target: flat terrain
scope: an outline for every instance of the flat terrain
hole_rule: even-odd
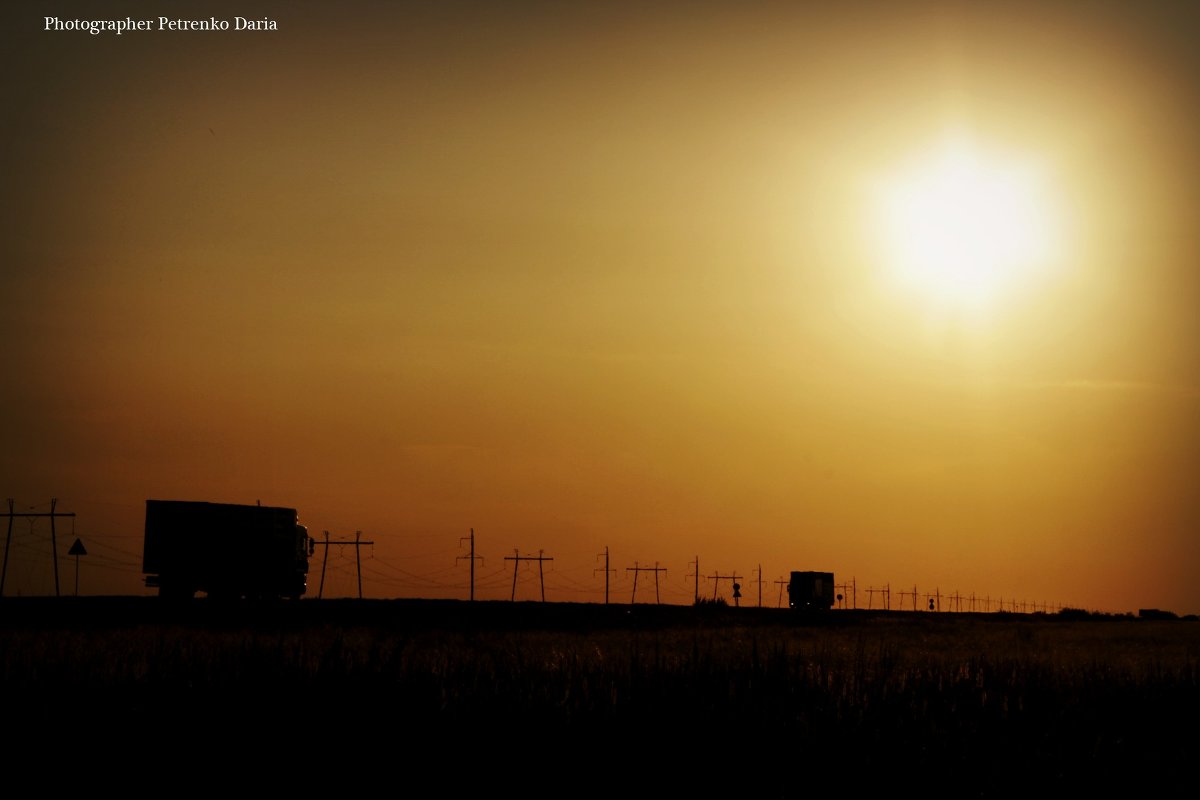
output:
[[[520,781],[524,794],[553,794],[552,787],[596,788],[595,775],[641,775],[642,786],[698,789],[741,785],[773,797],[806,794],[811,790],[910,789],[952,796],[1007,796],[1030,786],[1076,791],[1125,783],[1182,795],[1194,783],[1200,728],[1200,622],[1107,618],[834,611],[810,618],[775,609],[432,601],[306,601],[272,604],[161,603],[154,598],[8,599],[0,600],[0,681],[4,694],[5,753],[35,757],[66,735],[106,762],[135,753],[170,774],[229,758],[264,781],[302,785],[317,763],[356,762],[356,776],[377,768],[409,775],[449,775],[482,788],[499,787],[517,766],[560,782]],[[277,752],[305,767],[282,778],[268,752]]]

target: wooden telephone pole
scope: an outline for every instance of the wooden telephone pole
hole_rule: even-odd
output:
[[[512,588],[511,601],[515,601],[515,592],[517,580],[517,571],[521,561],[537,561],[539,570],[539,578],[541,589],[541,601],[545,603],[544,580],[544,561],[555,560],[551,557],[547,557],[543,556],[544,550],[539,550],[539,556],[521,556],[518,549],[514,548],[514,556],[503,559],[514,561],[514,571]]]
[[[609,588],[610,582],[609,577],[611,573],[615,572],[615,569],[610,569],[609,564],[609,547],[606,545],[604,553],[597,555],[597,559],[603,557],[604,563],[603,571],[605,576],[605,604],[609,604]],[[597,571],[601,571],[600,567],[593,570],[594,576]]]
[[[475,598],[475,560],[483,561],[483,556],[475,556],[475,538],[474,529],[471,527],[469,537],[460,537],[460,547],[464,540],[469,540],[470,546],[470,552],[469,556],[458,556],[455,561],[464,560],[469,560],[470,566],[470,582],[469,599],[472,603]]]
[[[632,605],[636,602],[636,593],[638,574],[643,571],[648,572],[653,572],[655,577],[656,600],[656,604],[661,604],[659,592],[659,572],[666,572],[667,568],[661,568],[656,561],[654,567],[640,567],[636,560],[634,567],[625,568],[627,572],[634,572],[633,590],[631,600]]]
[[[718,588],[720,580],[730,580],[736,583],[743,576],[737,576],[736,572],[728,575],[720,575],[718,572],[711,576],[704,576],[708,579],[712,580],[714,584],[714,592],[713,599],[716,600],[718,592]]]
[[[9,517],[3,566],[0,570],[0,596],[3,596],[12,537],[13,518],[18,516],[30,519],[44,517],[49,517],[51,525],[51,552],[55,584],[55,596],[60,597],[60,588],[57,552],[55,519],[59,517],[68,517],[73,518],[77,515],[72,512],[56,512],[57,498],[52,498],[50,512],[26,512],[18,513],[14,511],[14,499],[8,499],[8,513],[0,515]]]
[[[329,549],[329,545],[350,546],[355,547],[357,577],[358,599],[362,599],[361,558],[361,546],[374,545],[374,541],[361,541],[361,531],[356,531],[354,540],[331,540],[329,531],[325,530],[324,535],[324,541],[314,541],[313,546],[321,546],[325,548],[322,561],[322,567],[318,595],[318,599],[322,598]]]

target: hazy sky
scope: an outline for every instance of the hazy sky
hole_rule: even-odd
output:
[[[25,509],[57,496],[93,555],[83,560],[82,592],[138,593],[145,499],[190,499],[295,506],[312,533],[371,537],[363,586],[374,596],[466,596],[459,537],[477,529],[484,597],[509,596],[511,550],[552,555],[548,599],[599,600],[598,554],[608,545],[623,600],[634,561],[667,566],[664,600],[691,601],[690,561],[699,555],[702,574],[763,571],[769,604],[789,569],[826,569],[868,585],[1124,610],[1148,607],[1200,612],[1200,232],[1200,11],[1188,3],[641,3],[71,3],[13,2],[1,7],[0,420],[0,493]],[[952,132],[1037,168],[1057,199],[1056,264],[982,309],[946,308],[888,278],[870,208],[879,184]],[[186,19],[272,17],[277,32],[45,32],[43,18],[156,18],[161,12]],[[16,521],[8,591],[51,592],[45,525]],[[328,592],[351,593],[352,551],[333,552]],[[536,597],[536,573],[521,573],[517,597]]]

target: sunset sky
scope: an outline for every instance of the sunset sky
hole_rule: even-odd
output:
[[[738,573],[752,603],[760,563],[770,606],[788,570],[826,570],[867,587],[970,594],[1119,611],[1148,607],[1200,611],[1200,8],[1179,2],[659,2],[5,3],[0,9],[0,292],[1,497],[42,509],[56,496],[91,554],[81,561],[81,593],[141,593],[141,531],[147,497],[294,506],[313,535],[364,536],[364,589],[372,596],[466,597],[467,569],[458,538],[477,530],[482,598],[509,597],[512,552],[547,554],[547,600],[602,600],[599,552],[611,548],[614,599],[628,600],[633,563],[665,565],[664,601],[691,602],[693,558],[704,575]],[[277,32],[45,32],[43,19],[159,16],[275,19]],[[46,524],[16,520],[6,593],[52,593]],[[331,550],[327,594],[353,593],[353,550]],[[58,526],[64,588],[73,578],[70,520]],[[521,572],[517,599],[538,597],[536,570]],[[975,215],[980,193],[1009,200]]]

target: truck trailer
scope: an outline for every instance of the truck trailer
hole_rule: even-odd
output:
[[[793,609],[805,611],[827,610],[833,607],[835,596],[834,574],[829,572],[792,571],[788,585],[789,606]]]
[[[300,597],[305,591],[311,545],[306,528],[298,523],[298,512],[294,508],[150,499],[146,504],[143,570],[147,587],[157,587],[161,597],[189,598],[202,591],[211,597],[231,598]]]

